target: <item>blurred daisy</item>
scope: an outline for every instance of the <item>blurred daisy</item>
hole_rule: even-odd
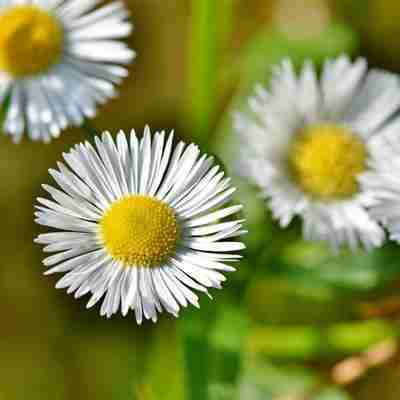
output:
[[[3,127],[4,132],[12,136],[17,143],[26,131],[30,138],[47,142],[60,134],[61,130],[68,126],[81,125],[86,117],[95,117],[97,105],[104,103],[116,94],[115,87],[127,74],[127,70],[121,65],[129,63],[134,57],[134,52],[118,39],[128,36],[133,26],[127,21],[128,13],[122,2],[116,1],[94,10],[98,0],[0,0],[0,104],[7,103],[7,111]]]
[[[364,189],[373,193],[376,200],[374,204],[370,207],[370,212],[373,216],[387,227],[390,234],[390,238],[400,243],[400,140],[399,136],[400,128],[400,119],[397,118],[385,127],[380,135],[372,140],[371,146],[377,150],[373,154],[369,163],[369,171],[360,178],[361,185]]]
[[[191,304],[198,307],[198,299],[193,289],[208,293],[206,288],[220,288],[225,278],[220,271],[234,271],[226,262],[237,261],[241,256],[235,253],[245,246],[234,239],[244,233],[242,226],[243,220],[228,218],[242,210],[240,205],[226,206],[235,190],[218,166],[213,166],[213,157],[201,156],[198,147],[193,144],[186,146],[182,141],[173,149],[173,134],[157,133],[152,137],[147,127],[140,142],[133,131],[128,142],[124,133],[120,132],[115,143],[109,133],[104,133],[101,139],[95,138],[96,149],[86,142],[77,146],[64,156],[67,166],[59,162],[58,169],[49,171],[61,189],[43,185],[54,200],[40,198],[35,222],[61,231],[39,235],[35,242],[46,245],[43,251],[57,253],[43,260],[46,267],[51,267],[46,273],[66,273],[57,284],[56,288],[66,288],[78,298],[88,293],[92,295],[87,306],[92,307],[104,296],[100,313],[110,317],[120,309],[124,316],[133,308],[139,325],[144,318],[157,321],[157,313],[164,309],[177,317],[180,308]]]
[[[368,161],[381,147],[371,145],[374,138],[379,136],[383,128],[400,106],[400,88],[398,78],[386,72],[375,70],[368,72],[365,59],[359,59],[352,63],[345,55],[335,60],[325,62],[320,80],[310,62],[305,63],[299,76],[295,75],[291,61],[284,61],[280,67],[274,69],[269,92],[260,87],[249,103],[250,109],[248,113],[241,113],[235,116],[235,127],[242,141],[240,161],[240,170],[261,188],[263,194],[266,198],[274,216],[284,228],[298,215],[302,218],[305,239],[329,241],[334,249],[346,244],[355,250],[361,243],[366,249],[381,245],[385,236],[384,231],[366,210],[375,201],[372,191],[360,187],[359,178],[369,170]]]

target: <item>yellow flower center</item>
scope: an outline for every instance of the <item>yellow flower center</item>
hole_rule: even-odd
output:
[[[166,261],[176,248],[179,236],[179,226],[174,212],[168,205],[151,197],[138,195],[132,195],[115,202],[104,216],[100,223],[102,239],[109,254],[127,266],[138,266],[151,267],[159,265]]]
[[[329,124],[322,124],[308,127],[301,131],[293,143],[290,151],[289,166],[295,180],[303,190],[313,196],[324,200],[345,198],[350,197],[358,191],[359,186],[356,177],[365,170],[368,153],[364,144],[359,138],[346,128]]]
[[[42,10],[38,7],[31,5],[19,5],[11,8],[0,15],[0,69],[14,77],[23,77],[40,73],[45,71],[59,60],[63,50],[64,34],[63,28],[56,17]]]

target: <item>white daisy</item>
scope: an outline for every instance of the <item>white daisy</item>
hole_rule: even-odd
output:
[[[353,63],[345,56],[326,62],[319,80],[311,62],[306,62],[298,77],[294,71],[291,62],[287,60],[273,70],[269,91],[259,87],[254,97],[250,99],[248,112],[238,113],[235,117],[235,128],[241,139],[240,171],[260,187],[276,219],[285,227],[297,216],[302,217],[304,237],[310,240],[328,240],[335,250],[346,244],[355,249],[361,244],[367,248],[381,245],[385,237],[384,231],[366,210],[374,201],[374,193],[368,189],[360,188],[359,178],[369,170],[368,161],[379,150],[380,146],[372,146],[373,139],[379,136],[383,128],[400,106],[400,85],[397,77],[384,71],[374,70],[367,72],[367,62],[363,59],[358,59]]]
[[[400,131],[400,118],[395,119],[383,129],[381,134],[373,140],[371,144],[376,150],[369,164],[370,170],[360,178],[362,189],[373,192],[376,200],[370,209],[370,213],[378,220],[386,226],[390,234],[390,238],[400,244],[400,139],[399,135]]]
[[[121,65],[128,64],[134,57],[134,52],[119,40],[128,36],[133,26],[127,21],[128,13],[121,1],[115,1],[96,9],[99,0],[0,0],[0,104],[4,104],[7,110],[3,127],[4,132],[12,136],[14,141],[19,142],[26,130],[30,138],[47,142],[58,136],[63,128],[82,124],[86,117],[95,117],[97,105],[104,103],[116,94],[115,87],[127,74],[127,70]]]
[[[109,317],[120,310],[124,316],[133,308],[139,325],[144,318],[157,321],[157,313],[164,309],[177,317],[180,308],[191,304],[198,307],[198,298],[192,289],[208,293],[206,288],[220,288],[225,278],[220,272],[235,270],[225,262],[237,261],[240,257],[236,252],[244,248],[244,244],[232,239],[244,233],[241,219],[225,220],[242,209],[240,205],[226,206],[235,190],[218,166],[213,166],[213,158],[200,154],[199,148],[193,144],[187,146],[180,141],[173,151],[173,133],[166,137],[164,132],[156,133],[152,141],[149,127],[140,141],[132,131],[129,142],[123,132],[119,133],[115,143],[109,133],[104,133],[101,139],[95,138],[96,149],[87,142],[76,146],[64,156],[67,166],[59,162],[58,169],[49,172],[62,190],[47,185],[43,186],[53,199],[38,198],[36,222],[60,231],[39,235],[35,242],[46,245],[43,251],[57,253],[44,260],[44,266],[51,267],[45,274],[66,273],[57,283],[56,288],[68,288],[68,293],[75,292],[75,298],[92,293],[87,306],[92,307],[104,296],[100,313]]]

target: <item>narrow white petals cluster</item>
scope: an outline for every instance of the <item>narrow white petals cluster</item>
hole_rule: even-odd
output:
[[[129,74],[125,66],[131,62],[136,54],[121,39],[126,38],[132,30],[132,25],[127,19],[129,15],[122,1],[114,1],[98,8],[98,0],[0,0],[0,16],[17,7],[34,7],[56,19],[62,30],[63,42],[61,54],[57,62],[48,69],[39,73],[25,76],[15,76],[0,68],[0,103],[7,103],[5,120],[2,128],[5,133],[12,136],[14,142],[19,142],[25,133],[33,140],[48,141],[59,136],[62,130],[68,127],[81,125],[86,118],[93,118],[96,114],[98,105],[116,96],[116,85]],[[28,46],[29,37],[18,38],[19,44]],[[19,62],[32,63],[32,60],[26,59]],[[21,30],[27,28],[22,25]]]
[[[375,150],[372,158],[370,162],[370,171],[362,176],[361,183],[364,189],[374,193],[375,202],[370,209],[370,213],[387,228],[391,239],[400,243],[400,138],[399,134],[400,130],[400,120],[397,119],[383,129],[381,135],[373,140],[371,144]]]
[[[385,213],[382,206],[372,213],[368,210],[376,203],[377,187],[386,199],[394,199],[393,183],[396,179],[390,171],[398,161],[398,157],[385,164],[386,151],[383,137],[387,137],[387,131],[398,131],[399,122],[393,117],[400,108],[400,91],[399,78],[393,74],[379,70],[367,71],[367,62],[361,58],[352,63],[346,55],[324,63],[320,79],[311,62],[306,62],[298,76],[295,72],[292,63],[287,60],[274,70],[268,90],[260,87],[249,101],[249,110],[235,114],[235,128],[241,140],[238,171],[257,185],[276,218],[284,228],[297,216],[302,217],[304,237],[310,240],[326,240],[336,249],[345,244],[354,249],[361,245],[367,249],[382,245],[385,237],[384,231],[376,218],[377,214],[387,220],[391,219],[397,227],[399,219]],[[364,171],[356,176],[358,182],[369,181],[370,185],[360,184],[357,190],[346,197],[329,199],[310,195],[296,180],[288,167],[288,159],[292,157],[293,143],[300,133],[315,126],[332,127],[354,134],[368,154]],[[301,166],[308,174],[304,176],[310,181],[315,178],[310,171],[308,152],[301,158]],[[371,168],[371,160],[381,168],[381,177],[367,178]],[[331,154],[333,148],[320,148],[320,154]],[[342,166],[333,164],[330,172],[334,175]],[[320,171],[325,166],[318,165]]]
[[[122,131],[118,135],[115,142],[109,132],[95,138],[95,147],[88,142],[77,145],[64,156],[65,163],[58,163],[58,170],[49,170],[59,188],[43,185],[52,199],[39,198],[35,222],[58,231],[38,235],[36,242],[45,245],[44,252],[55,253],[44,260],[44,265],[49,268],[45,274],[64,273],[56,288],[65,288],[77,298],[87,294],[91,295],[87,306],[92,307],[102,299],[100,314],[109,317],[120,311],[124,315],[133,309],[139,324],[145,319],[157,320],[157,314],[164,310],[176,316],[181,308],[190,304],[199,307],[196,290],[208,294],[208,288],[220,288],[225,278],[222,273],[235,270],[226,263],[238,261],[241,257],[237,252],[245,247],[236,238],[243,234],[243,219],[231,217],[240,212],[242,206],[228,204],[235,189],[230,186],[230,180],[214,162],[212,157],[201,155],[198,147],[180,142],[173,148],[173,134],[156,133],[152,136],[148,127],[140,141],[134,131],[128,138]],[[138,199],[135,196],[167,205],[174,213],[180,231],[175,251],[160,264],[149,266],[128,264],[110,253],[101,233],[101,226],[106,214],[111,221],[113,206],[123,199]],[[111,234],[117,237],[120,233],[117,225]],[[132,244],[138,245],[137,238],[131,237]],[[134,225],[137,221],[126,221]],[[133,251],[125,247],[124,252]]]

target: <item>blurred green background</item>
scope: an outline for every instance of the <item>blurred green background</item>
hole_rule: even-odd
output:
[[[351,254],[345,251],[334,258],[324,246],[301,241],[298,222],[285,232],[278,229],[250,186],[236,178],[235,182],[240,188],[237,198],[245,204],[250,234],[246,238],[248,249],[238,271],[230,276],[223,292],[214,292],[214,302],[201,298],[202,311],[184,310],[179,321],[164,315],[157,325],[147,323],[138,328],[133,317],[102,320],[95,310],[85,311],[85,303],[54,289],[56,277],[42,277],[41,250],[33,244],[33,238],[41,229],[33,224],[33,205],[43,183],[51,182],[47,172],[73,143],[92,138],[86,129],[64,131],[62,137],[48,145],[26,141],[16,146],[5,136],[0,136],[0,210],[2,229],[0,235],[0,339],[0,400],[77,400],[81,399],[152,400],[210,399],[271,400],[394,400],[400,399],[400,356],[398,340],[400,333],[400,247],[392,244],[370,253]],[[245,98],[256,82],[268,83],[269,68],[287,55],[299,65],[308,57],[319,65],[327,57],[333,57],[344,52],[367,57],[370,65],[400,72],[400,1],[394,0],[125,0],[136,27],[130,41],[139,56],[131,68],[131,75],[120,88],[120,96],[99,110],[98,117],[89,123],[96,131],[141,130],[147,122],[154,129],[175,129],[178,137],[198,142],[204,150],[216,154],[230,173],[237,149],[231,127],[231,112],[244,105]]]

